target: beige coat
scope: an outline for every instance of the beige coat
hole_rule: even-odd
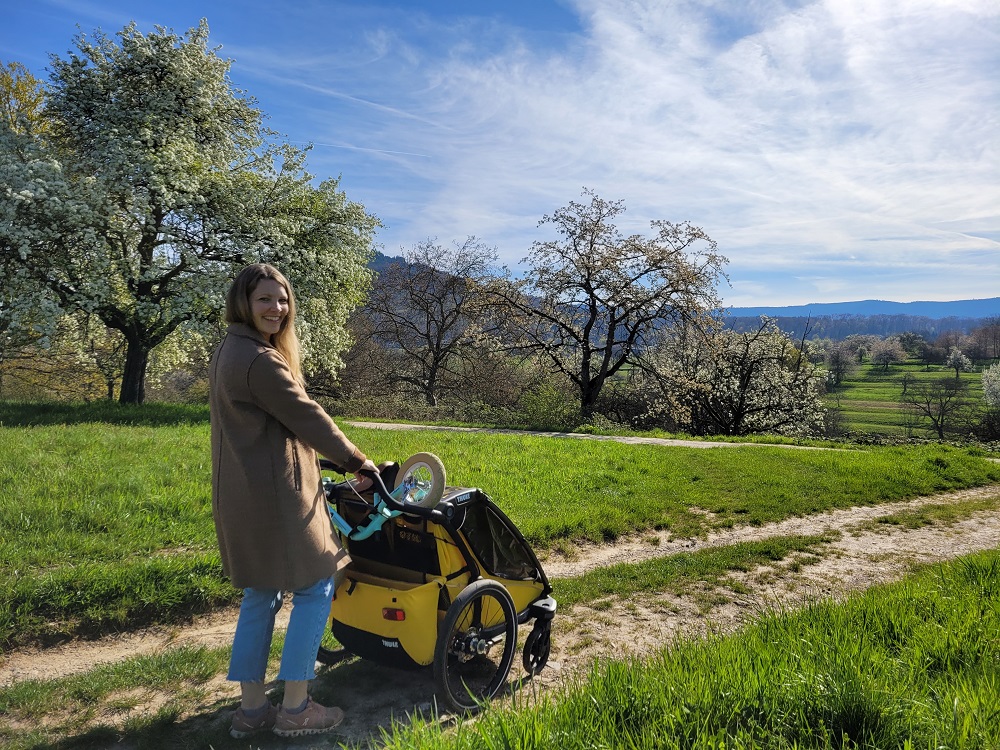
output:
[[[211,443],[213,471],[213,513],[224,570],[238,589],[250,587],[294,591],[330,576],[350,561],[334,531],[322,491],[317,451],[347,471],[356,471],[367,459],[293,377],[284,359],[253,327],[234,323],[213,355],[210,366]]]

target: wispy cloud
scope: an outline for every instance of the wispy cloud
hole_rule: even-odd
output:
[[[381,238],[390,254],[432,236],[447,242],[473,234],[497,246],[506,262],[517,263],[547,230],[536,226],[543,216],[579,197],[583,186],[628,205],[621,229],[645,232],[651,219],[689,220],[705,228],[729,258],[732,288],[722,292],[728,304],[779,304],[877,297],[905,300],[997,296],[1000,288],[1000,9],[995,0],[657,0],[558,0],[560,27],[543,26],[540,14],[471,5],[433,13],[414,5],[345,1],[281,5],[248,0],[207,10],[214,40],[234,59],[233,76],[272,116],[272,125],[296,142],[311,142],[310,171],[321,176],[341,175],[344,188],[388,224]],[[116,13],[80,0],[47,0],[113,29]]]
[[[910,294],[929,299],[964,289],[964,296],[993,296],[1000,288],[997,258],[972,277],[958,278],[964,252],[978,264],[997,245],[975,230],[1000,228],[1000,196],[998,11],[993,3],[851,3],[840,0],[797,6],[760,2],[756,15],[721,19],[729,3],[706,16],[701,3],[581,3],[587,33],[578,46],[554,56],[513,44],[491,59],[470,64],[460,58],[442,62],[433,91],[434,105],[453,114],[459,136],[441,156],[425,216],[457,235],[488,206],[501,218],[543,213],[574,198],[583,184],[610,198],[625,198],[637,226],[655,218],[696,221],[721,242],[735,279],[765,260],[775,271],[770,297],[803,302],[826,289],[853,289],[855,294],[880,297],[887,281],[878,269],[908,267],[926,271],[908,279]],[[508,226],[490,225],[508,258],[525,254],[534,226]],[[817,254],[839,259],[822,268],[822,276],[844,276],[841,284],[820,284],[806,266]]]

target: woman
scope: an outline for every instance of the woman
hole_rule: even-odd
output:
[[[294,329],[295,299],[291,284],[278,270],[264,263],[243,268],[228,292],[225,311],[228,332],[211,359],[210,376],[211,441],[213,472],[213,512],[224,571],[244,593],[235,634],[228,680],[241,682],[242,702],[234,715],[230,735],[240,738],[269,728],[282,737],[327,732],[344,720],[341,708],[325,708],[308,698],[308,681],[315,677],[315,658],[328,618],[331,600],[349,558],[333,530],[322,489],[317,452],[352,473],[376,468],[304,391],[297,336]],[[276,612],[281,607],[283,590],[293,592],[292,607],[278,677],[286,682],[281,710],[267,701],[264,680]]]

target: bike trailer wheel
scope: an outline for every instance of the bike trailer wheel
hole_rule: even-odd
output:
[[[438,693],[448,707],[458,713],[474,713],[496,694],[505,683],[511,668],[517,641],[517,617],[511,597],[502,584],[488,579],[479,579],[460,592],[449,607],[438,634],[434,660],[434,676]]]
[[[545,666],[549,658],[551,646],[551,620],[543,620],[535,623],[525,642],[522,662],[525,670],[531,677],[539,674]]]

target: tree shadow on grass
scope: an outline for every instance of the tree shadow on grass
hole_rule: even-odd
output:
[[[82,734],[65,737],[56,741],[39,743],[31,746],[31,750],[151,750],[170,750],[220,748],[276,748],[281,746],[274,744],[265,744],[274,735],[261,735],[259,743],[257,737],[237,741],[228,735],[231,714],[238,704],[238,700],[230,699],[203,704],[197,708],[197,713],[182,719],[178,718],[180,712],[176,709],[163,709],[155,717],[144,717],[136,722],[128,722],[121,728],[105,724],[93,727]],[[252,745],[247,743],[252,739]]]
[[[18,427],[96,423],[132,426],[158,427],[163,426],[208,424],[209,410],[207,405],[193,404],[149,403],[141,405],[130,405],[107,401],[86,403],[28,402],[0,402],[0,427]]]
[[[264,732],[239,740],[231,738],[228,734],[232,715],[238,705],[238,689],[234,684],[231,697],[209,699],[179,719],[181,711],[175,707],[163,709],[159,715],[128,723],[122,728],[97,726],[82,734],[32,746],[32,750],[168,750],[182,749],[247,750],[283,750],[296,747],[327,748],[379,746],[383,730],[390,731],[394,722],[409,726],[412,715],[431,721],[436,714],[432,669],[409,670],[395,669],[354,658],[333,666],[320,669],[310,687],[310,693],[317,702],[326,705],[338,705],[344,709],[346,717],[342,725],[328,734],[294,738],[283,738]],[[268,694],[272,702],[280,703],[282,693],[280,685]]]

